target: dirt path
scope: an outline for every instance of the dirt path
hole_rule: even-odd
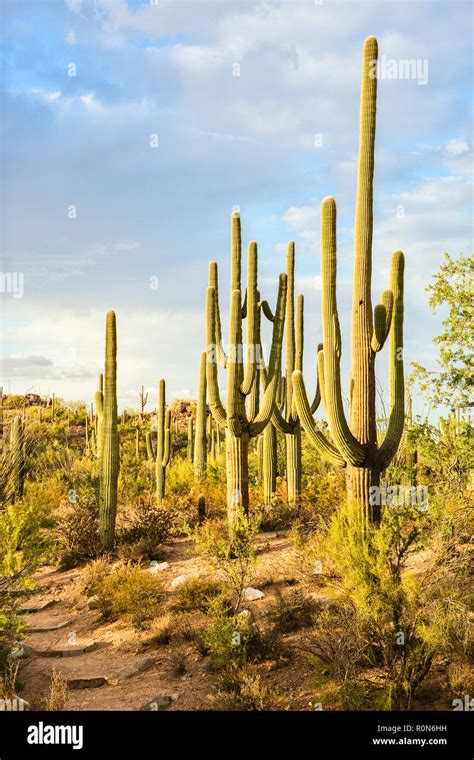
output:
[[[53,567],[43,567],[36,575],[37,590],[25,606],[29,610],[25,616],[29,628],[25,644],[33,649],[27,658],[22,660],[19,678],[21,687],[20,696],[27,700],[33,709],[42,708],[49,691],[51,675],[54,671],[69,683],[65,710],[140,710],[152,703],[154,709],[194,710],[211,709],[210,698],[216,688],[216,676],[209,671],[208,659],[189,646],[185,652],[186,673],[176,676],[170,663],[169,646],[147,645],[147,635],[136,631],[120,622],[105,623],[97,610],[88,608],[86,599],[80,593],[82,570],[61,571]],[[291,553],[287,540],[274,534],[261,534],[258,545],[260,557],[258,574],[253,585],[264,589],[265,599],[249,603],[254,614],[262,617],[274,597],[276,588],[297,583],[291,572]],[[283,682],[294,709],[307,709],[313,693],[304,686],[310,668],[307,658],[298,656],[277,669],[267,666],[263,675],[269,683]],[[164,549],[163,559],[170,564],[159,576],[172,594],[172,580],[181,575],[187,578],[208,574],[209,570],[201,559],[191,555],[192,545],[188,540],[177,540]]]

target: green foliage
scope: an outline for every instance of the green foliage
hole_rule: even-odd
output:
[[[321,530],[319,546],[324,578],[332,590],[342,623],[332,622],[325,630],[325,636],[336,636],[338,627],[350,633],[351,638],[341,653],[338,648],[331,654],[342,685],[346,685],[349,677],[356,683],[361,681],[365,668],[381,668],[383,675],[383,700],[388,709],[409,709],[416,691],[427,676],[436,658],[449,656],[463,659],[467,643],[467,619],[466,557],[458,551],[458,537],[453,524],[448,520],[439,521],[411,506],[385,508],[379,529],[365,532],[350,506],[345,506],[333,517],[327,531]],[[414,556],[429,545],[430,559],[415,569],[412,564]],[[337,664],[341,658],[350,663],[350,670]],[[323,634],[316,632],[320,651]]]
[[[176,611],[185,612],[194,611],[198,610],[205,613],[208,611],[213,599],[221,593],[221,585],[209,579],[197,577],[188,580],[177,589],[176,596],[173,603],[173,607]]]
[[[154,576],[131,564],[125,564],[113,568],[102,578],[98,575],[95,580],[96,593],[98,597],[97,604],[99,610],[106,620],[116,620],[121,619],[139,629],[144,628],[148,622],[156,616],[165,597],[165,593],[160,581]]]
[[[417,363],[412,363],[415,370],[411,378],[418,383],[421,389],[435,405],[445,405],[452,408],[462,407],[472,403],[474,376],[472,365],[472,358],[474,354],[474,333],[472,329],[473,309],[472,305],[474,274],[474,260],[461,254],[456,259],[445,252],[443,262],[431,285],[427,289],[431,294],[429,303],[435,313],[438,306],[448,310],[448,316],[442,321],[443,331],[433,341],[439,348],[438,366],[440,371],[435,372],[429,371]]]
[[[3,508],[0,512],[0,671],[4,668],[6,654],[22,630],[22,621],[19,612],[19,603],[21,595],[32,589],[33,585],[31,575],[41,563],[50,560],[52,546],[50,541],[43,531],[39,517],[33,507],[24,505],[20,501]]]
[[[236,614],[239,610],[242,602],[244,589],[249,586],[255,572],[256,562],[256,553],[254,545],[254,541],[259,528],[258,518],[245,516],[241,511],[232,526],[212,525],[208,523],[196,528],[192,532],[197,554],[207,559],[216,570],[217,576],[232,598]]]

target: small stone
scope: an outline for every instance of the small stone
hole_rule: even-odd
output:
[[[171,588],[176,588],[182,585],[186,582],[186,578],[184,575],[180,575],[175,578],[171,583]]]
[[[71,609],[76,610],[82,610],[88,607],[88,600],[86,599],[82,599]]]
[[[9,654],[7,656],[7,661],[13,661],[31,656],[35,653],[32,647],[27,644],[23,642],[16,642]]]
[[[169,563],[167,562],[162,562],[160,563],[156,561],[152,561],[148,570],[150,573],[155,574],[159,572],[161,572],[169,568]]]
[[[261,591],[257,589],[250,587],[246,587],[243,592],[243,598],[247,601],[255,601],[264,598],[265,594]]]

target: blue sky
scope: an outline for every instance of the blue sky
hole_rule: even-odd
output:
[[[166,377],[169,398],[195,396],[199,355],[204,346],[204,304],[208,260],[219,260],[224,321],[226,317],[230,212],[235,205],[241,208],[244,241],[258,241],[261,293],[274,303],[278,272],[284,269],[287,240],[296,240],[298,291],[305,293],[307,377],[311,385],[314,378],[314,348],[321,336],[319,274],[319,206],[323,196],[334,194],[338,207],[338,295],[343,341],[343,370],[347,379],[361,48],[365,36],[375,34],[385,58],[427,60],[429,81],[420,85],[416,79],[379,80],[374,204],[373,299],[388,285],[390,252],[400,247],[406,254],[406,358],[433,366],[432,337],[439,331],[440,317],[431,316],[425,290],[445,251],[455,254],[472,250],[472,4],[460,2],[260,2],[142,1],[108,0],[8,0],[3,3],[4,71],[2,80],[3,154],[2,272],[24,272],[24,297],[3,293],[2,379],[6,392],[49,391],[69,399],[92,399],[102,361],[105,311],[116,309],[119,333],[119,406],[135,406],[140,385],[150,387],[150,408],[159,377]],[[379,362],[379,382],[387,386],[387,365],[384,357]],[[159,147],[150,147],[150,135],[158,135]],[[152,277],[159,278],[158,290],[149,287]],[[67,216],[70,205],[76,207],[76,219]],[[71,63],[77,75],[67,75]]]

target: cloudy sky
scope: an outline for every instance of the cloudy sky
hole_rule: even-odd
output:
[[[150,387],[150,408],[159,377],[166,377],[169,398],[195,396],[199,355],[204,347],[204,305],[208,260],[220,261],[223,319],[226,324],[230,213],[235,205],[241,208],[244,241],[258,240],[260,284],[263,296],[274,302],[278,272],[284,270],[287,240],[297,241],[297,291],[305,293],[306,329],[305,369],[310,386],[314,378],[314,348],[321,336],[319,274],[319,208],[322,197],[333,194],[338,204],[338,295],[343,341],[343,371],[348,365],[361,47],[365,36],[375,34],[384,60],[415,59],[419,67],[416,77],[379,80],[374,207],[375,211],[373,300],[388,283],[390,253],[398,247],[406,253],[406,359],[434,366],[433,336],[439,332],[440,317],[431,316],[425,290],[445,251],[455,254],[472,250],[472,146],[470,142],[472,95],[472,4],[468,2],[378,2],[215,0],[3,0],[5,64],[2,82],[3,146],[2,271],[24,275],[2,294],[2,380],[6,392],[53,392],[67,399],[92,399],[103,358],[105,312],[113,307],[117,314],[120,407],[136,405],[139,386]],[[387,363],[379,360],[380,385],[387,387]]]

